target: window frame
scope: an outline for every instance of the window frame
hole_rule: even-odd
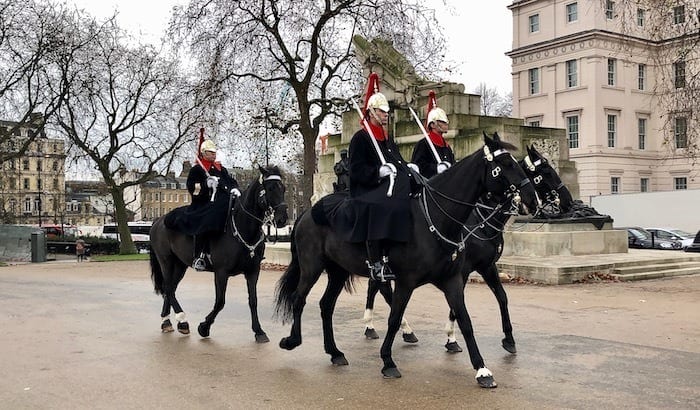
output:
[[[533,68],[528,70],[528,85],[529,95],[535,95],[540,94],[540,79],[539,81],[540,75],[540,68]]]
[[[646,12],[645,10],[641,8],[637,8],[637,19],[636,17],[638,27],[644,27],[645,23],[645,17]]]
[[[607,113],[606,116],[607,148],[615,148],[617,140],[618,120],[617,121],[618,115],[613,113]]]
[[[579,114],[572,114],[566,116],[566,133],[568,145],[570,149],[575,149],[580,147],[580,118]],[[575,119],[575,124],[571,121]],[[575,130],[573,130],[573,126],[575,126]]]
[[[618,176],[611,176],[610,179],[610,190],[611,194],[620,194],[621,192],[621,178]]]
[[[578,86],[578,70],[577,59],[572,59],[574,60],[569,60],[565,61],[566,80],[567,84],[567,88],[573,88]]]
[[[678,5],[673,7],[672,12],[673,24],[680,24],[685,23],[686,19],[685,18],[685,6],[683,5]]]
[[[539,31],[540,24],[539,17],[539,13],[538,13],[528,16],[528,25],[529,33],[531,34],[538,33]]]
[[[685,60],[679,60],[673,63],[673,75],[674,87],[677,89],[686,87],[686,64]]]
[[[571,23],[579,21],[578,20],[578,11],[577,2],[573,2],[571,3],[570,3],[565,6],[566,14],[566,19],[567,23]]]
[[[674,177],[674,190],[687,190],[688,188],[687,181],[687,177]]]
[[[674,134],[674,147],[677,149],[683,149],[688,147],[687,130],[687,117],[678,116],[674,118],[673,132]],[[682,123],[682,127],[678,126]]]
[[[638,90],[643,91],[646,89],[646,72],[647,68],[646,64],[638,64],[637,77],[638,75],[637,88]]]
[[[643,177],[641,178],[640,179],[640,192],[650,192],[649,187],[649,178],[647,177]]]
[[[605,7],[605,13],[606,19],[611,20],[614,18],[614,10],[615,2],[611,0],[606,0]]]
[[[616,82],[617,68],[617,59],[613,58],[608,58],[607,61],[607,85],[610,86],[616,86],[617,80]]]
[[[637,119],[638,148],[640,150],[646,150],[647,124],[647,118],[639,117]]]

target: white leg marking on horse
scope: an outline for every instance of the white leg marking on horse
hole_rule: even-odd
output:
[[[373,322],[373,310],[371,309],[366,309],[364,313],[363,320],[367,328],[372,329],[374,329]]]
[[[161,318],[161,321],[162,323],[170,319],[170,315],[168,315],[166,316]]]
[[[175,314],[175,319],[180,323],[188,321],[186,319],[185,311],[184,313],[184,311]]]
[[[448,339],[448,343],[451,343],[456,342],[455,333],[455,321],[449,321],[446,325],[445,327],[445,331],[447,335]]]
[[[402,318],[401,327],[402,332],[405,334],[409,334],[413,333],[412,329],[408,323],[405,319],[406,318]]]
[[[475,378],[477,379],[481,377],[493,377],[493,375],[488,368],[484,367],[483,367],[478,370],[476,375]]]

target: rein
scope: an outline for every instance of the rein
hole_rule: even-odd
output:
[[[242,236],[235,222],[235,215],[232,211],[230,215],[233,237],[243,244],[248,250],[251,258],[254,257],[255,251],[259,245],[265,241],[266,237],[263,227],[268,224],[274,226],[274,210],[286,203],[283,202],[273,207],[269,205],[269,202],[266,196],[266,191],[261,182],[276,180],[281,181],[281,177],[278,175],[270,175],[260,180],[260,186],[264,188],[257,194],[259,196],[265,196],[265,202],[268,206],[262,219],[258,217],[246,208],[242,201],[237,204],[240,205],[240,209],[248,216],[260,224],[260,235],[257,241],[253,244],[248,243]],[[230,204],[234,197],[231,195]]]
[[[506,212],[503,211],[503,204],[499,203],[495,207],[484,204],[481,199],[476,203],[469,203],[452,198],[435,189],[428,184],[423,184],[421,199],[419,205],[428,225],[429,231],[435,234],[439,239],[455,248],[451,259],[456,259],[458,252],[462,252],[466,247],[466,243],[471,236],[484,240],[475,233],[478,229],[488,226],[497,231],[494,237],[503,231],[505,223],[496,225],[489,222],[500,213],[512,214],[517,211],[517,205],[520,201],[519,190],[511,184],[505,197],[510,199],[511,208]],[[451,240],[437,228],[430,214],[428,203],[428,197],[430,197],[438,210],[450,220],[460,225],[460,239],[456,241]],[[461,222],[449,214],[435,199],[434,193],[455,204],[472,207],[480,220],[472,226],[467,225],[467,221]],[[500,166],[494,166],[493,161],[495,157],[505,154],[511,155],[504,149],[500,149],[492,153],[484,145],[484,158],[491,166],[491,173],[492,178],[498,178],[501,172]],[[518,185],[524,186],[530,181],[526,179]],[[484,211],[489,211],[488,215],[484,215]],[[472,215],[468,213],[467,220]]]

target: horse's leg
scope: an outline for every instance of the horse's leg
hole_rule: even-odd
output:
[[[474,336],[472,324],[464,301],[464,283],[458,275],[455,275],[445,281],[436,284],[444,293],[447,301],[451,309],[454,313],[458,324],[465,340],[472,364],[474,369],[477,370],[476,379],[480,386],[492,388],[497,387],[492,374],[485,366],[483,358],[480,353]]]
[[[250,271],[245,273],[245,275],[248,293],[248,302],[251,315],[252,325],[252,329],[255,335],[255,339],[257,343],[266,343],[270,340],[260,325],[257,304],[257,286],[260,270],[260,264],[255,264],[254,268]]]
[[[169,299],[167,295],[163,293],[163,305],[161,313],[161,331],[164,333],[169,333],[175,331],[170,320],[170,315],[171,307]]]
[[[335,365],[349,365],[342,351],[338,349],[334,339],[333,322],[333,314],[337,300],[349,276],[348,272],[337,266],[327,267],[328,277],[328,283],[325,291],[320,301],[320,306],[324,339],[324,346],[325,352],[331,356],[331,362]]]
[[[456,321],[455,316],[452,310],[450,310],[448,322],[445,327],[445,331],[448,339],[445,345],[448,353],[458,353],[463,351],[459,345],[456,339],[455,334],[455,323]]]
[[[414,289],[403,286],[397,281],[393,297],[389,316],[386,336],[380,350],[380,354],[384,364],[382,369],[382,373],[385,378],[400,378],[401,374],[392,358],[392,347],[396,334],[399,329],[406,307]]]
[[[299,281],[294,292],[292,306],[292,324],[289,336],[281,339],[279,345],[282,349],[291,350],[302,344],[301,327],[301,317],[306,303],[306,299],[312,287],[318,280],[323,270],[323,268],[319,260],[321,255],[310,252],[307,263],[309,268],[302,270],[298,264],[293,268],[298,270],[299,277]],[[292,268],[291,264],[288,269]]]
[[[180,333],[189,335],[190,331],[186,316],[176,297],[175,293],[178,285],[184,276],[187,266],[176,260],[173,254],[166,262],[162,264],[164,277],[163,284],[163,288],[164,306],[161,315],[169,316],[169,309],[166,308],[165,303],[172,307],[175,314],[175,319],[177,322],[177,328]],[[166,318],[161,325],[162,330],[164,322],[170,319]]]
[[[495,263],[488,267],[485,271],[479,272],[494,294],[499,304],[502,322],[502,328],[505,336],[502,340],[502,345],[504,349],[511,353],[516,354],[516,347],[512,332],[512,327],[509,315],[507,295],[500,280],[498,270]]]
[[[365,330],[364,334],[367,339],[378,339],[379,336],[374,327],[373,320],[373,316],[374,302],[377,294],[380,290],[381,283],[370,278],[368,281],[368,288],[367,293],[366,308],[364,313],[363,320],[365,323]]]
[[[215,282],[215,301],[213,309],[205,318],[205,320],[198,325],[198,332],[201,337],[208,337],[210,334],[210,329],[218,314],[223,308],[225,304],[226,291],[228,279],[229,277],[227,272],[222,270],[218,270],[214,272]]]

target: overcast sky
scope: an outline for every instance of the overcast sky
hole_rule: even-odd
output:
[[[512,13],[506,8],[513,0],[495,0],[479,1],[447,0],[452,9],[442,10],[441,0],[427,0],[427,4],[440,9],[442,21],[448,41],[447,58],[458,64],[457,71],[448,81],[463,83],[468,91],[473,91],[482,81],[490,87],[496,87],[502,95],[511,91],[512,87],[510,71],[510,59],[503,54],[511,49],[512,41]],[[167,24],[171,8],[177,4],[186,4],[187,0],[68,0],[98,17],[110,16],[114,10],[119,10],[119,24],[136,34],[142,34],[156,40],[160,37]]]

